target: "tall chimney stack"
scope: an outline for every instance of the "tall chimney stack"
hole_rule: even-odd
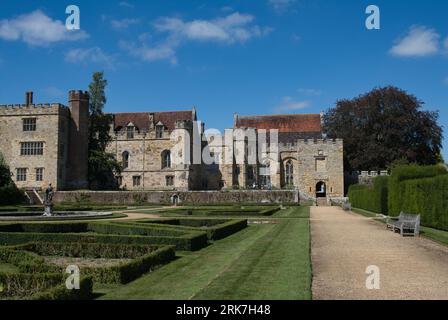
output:
[[[26,105],[28,106],[33,104],[33,93],[32,91],[28,91],[27,93],[26,91]]]

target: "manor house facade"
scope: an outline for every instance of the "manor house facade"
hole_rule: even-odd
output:
[[[321,125],[321,116],[317,114],[306,115],[244,116],[235,115],[232,129],[253,130],[258,135],[245,137],[243,142],[237,137],[232,138],[232,148],[225,144],[213,157],[220,156],[237,149],[241,142],[245,145],[264,145],[268,151],[273,148],[272,143],[259,140],[258,132],[272,129],[278,130],[278,151],[262,158],[258,147],[253,150],[248,147],[243,148],[243,161],[239,162],[231,154],[232,161],[209,165],[202,162],[194,163],[192,153],[195,134],[199,135],[201,152],[211,144],[204,132],[204,126],[198,125],[197,110],[189,110],[164,112],[114,113],[110,132],[112,139],[107,148],[121,164],[123,169],[116,177],[118,185],[126,190],[198,190],[243,189],[297,189],[303,196],[311,198],[320,197],[335,198],[344,196],[343,165],[343,140],[329,140],[324,138]],[[9,166],[18,187],[30,190],[42,190],[50,184],[58,190],[88,189],[88,133],[89,94],[83,91],[69,91],[68,107],[60,103],[46,104],[33,104],[33,92],[27,92],[25,104],[0,105],[0,152]],[[255,164],[248,161],[251,152],[257,155]],[[178,157],[188,157],[187,161],[173,161]],[[172,132],[177,132],[176,140],[172,139]]]

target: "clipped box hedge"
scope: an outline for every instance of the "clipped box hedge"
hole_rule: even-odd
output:
[[[42,267],[46,264],[44,258],[35,253],[21,250],[11,247],[0,247],[0,261],[17,266],[20,272],[18,273],[0,273],[0,284],[2,288],[0,291],[0,299],[16,299],[49,300],[87,300],[93,297],[92,291],[93,283],[91,277],[80,276],[80,290],[68,290],[65,285],[65,281],[69,274],[64,274],[64,270],[60,270],[56,273],[52,273],[47,270],[44,272],[30,272],[29,267],[30,265]]]
[[[158,225],[152,226],[131,226],[115,222],[94,222],[90,223],[16,223],[0,224],[0,245],[12,245],[38,241],[49,242],[75,242],[133,244],[157,244],[174,245],[179,250],[183,250],[192,251],[201,249],[207,245],[207,236],[205,232],[189,230],[175,230]]]
[[[373,186],[361,185],[352,185],[349,187],[348,196],[350,200],[352,207],[359,208],[381,214],[388,214],[388,181],[389,177],[385,176],[380,176],[373,179]]]
[[[133,225],[143,224],[148,225],[156,225],[161,224],[184,230],[198,230],[205,231],[209,240],[217,240],[225,238],[247,227],[247,219],[208,219],[159,219],[157,220],[152,219],[148,220],[143,220],[136,222],[126,222]]]
[[[26,244],[14,247],[15,250],[26,250],[44,256],[53,256],[85,258],[132,259],[132,261],[120,263],[119,265],[106,267],[81,267],[80,270],[82,275],[92,276],[94,281],[102,283],[115,283],[124,284],[134,280],[142,275],[155,269],[160,266],[168,263],[175,258],[174,246],[132,245],[99,244],[83,243],[44,243],[40,242]],[[65,268],[45,262],[44,258],[40,257],[43,261],[36,260],[19,264],[20,271],[29,273],[40,272],[64,273]]]

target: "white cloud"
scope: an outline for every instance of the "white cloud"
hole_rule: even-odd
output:
[[[268,0],[268,4],[277,11],[283,11],[289,8],[296,0]]]
[[[113,19],[112,21],[111,19],[111,24],[114,29],[127,29],[129,26],[139,24],[141,20],[137,19],[125,19],[119,20]]]
[[[155,24],[155,28],[161,32],[168,32],[170,36],[180,40],[203,41],[212,41],[230,43],[241,42],[245,42],[252,38],[265,36],[271,32],[271,28],[262,27],[252,24],[255,18],[251,15],[235,12],[224,17],[211,20],[202,20],[184,21],[178,18],[160,18]]]
[[[448,37],[447,37],[444,42],[444,46],[446,50],[447,49],[448,51]]]
[[[177,64],[176,50],[185,43],[190,42],[214,42],[226,44],[244,43],[253,38],[259,38],[267,35],[273,30],[268,27],[263,27],[253,24],[255,18],[251,15],[235,12],[224,17],[208,20],[197,20],[187,21],[177,18],[164,17],[159,19],[154,23],[154,27],[157,32],[164,35],[160,41],[154,41],[150,44],[148,43],[153,37],[147,33],[140,36],[137,44],[124,41],[120,42],[120,47],[129,52],[129,54],[146,61],[168,60],[172,64]]]
[[[130,8],[134,8],[135,7],[134,5],[130,3],[125,1],[121,1],[119,4],[119,6],[124,7]]]
[[[97,47],[93,47],[91,48],[78,48],[69,50],[65,55],[65,61],[72,63],[84,64],[91,63],[99,64],[105,67],[110,69],[114,69],[114,61],[113,57],[105,53],[101,48]]]
[[[276,113],[277,112],[289,112],[299,110],[306,108],[310,106],[310,103],[307,101],[297,101],[292,98],[292,97],[287,96],[282,98],[282,103],[275,108]]]
[[[428,28],[424,26],[412,26],[408,34],[403,38],[397,41],[396,45],[391,48],[390,53],[395,56],[412,57],[422,57],[430,55],[435,54],[439,51],[439,41],[440,35],[433,29]]]
[[[136,44],[123,41],[122,40],[119,44],[122,49],[128,51],[129,54],[142,60],[150,62],[164,60],[168,60],[171,64],[176,65],[177,61],[175,49],[174,50],[175,45],[168,43],[170,42],[149,46],[144,43],[137,45]]]
[[[322,91],[317,89],[307,88],[299,88],[298,91],[300,93],[309,96],[318,96],[322,95]]]
[[[29,45],[38,46],[46,46],[55,43],[65,41],[74,41],[87,38],[89,36],[85,31],[81,30],[70,31],[66,29],[65,24],[61,21],[52,19],[39,10],[37,10],[28,14],[24,14],[12,19],[6,19],[0,20],[0,39],[11,41],[23,41]]]

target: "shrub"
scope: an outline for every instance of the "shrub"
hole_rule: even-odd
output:
[[[207,236],[209,240],[218,240],[226,237],[243,229],[247,226],[247,220],[245,219],[236,220],[220,219],[162,219],[160,220],[146,220],[135,222],[127,222],[127,224],[136,225],[141,224],[154,225],[161,224],[170,226],[178,229],[195,231],[199,230],[207,232]]]
[[[0,245],[19,244],[29,242],[41,241],[48,242],[69,242],[76,241],[92,243],[98,242],[103,243],[144,244],[158,244],[175,245],[178,250],[198,250],[207,245],[207,236],[204,232],[197,230],[183,230],[170,228],[159,225],[128,225],[121,223],[114,222],[100,223],[96,222],[94,223],[20,223],[0,224]]]
[[[80,282],[80,288],[76,290],[70,290],[66,288],[65,284],[59,285],[48,290],[43,292],[32,295],[29,299],[32,300],[89,300],[93,298],[93,284],[92,277],[81,277]]]
[[[407,180],[400,183],[400,198],[403,202],[399,209],[407,213],[420,214],[421,216],[421,223],[425,226],[448,231],[448,175],[441,175],[431,178]]]
[[[15,247],[16,250],[25,250],[34,252],[41,255],[71,257],[94,258],[125,259],[134,259],[131,261],[118,264],[120,265],[105,267],[82,267],[81,271],[83,275],[87,275],[92,276],[94,280],[103,283],[118,283],[125,284],[158,267],[169,262],[175,258],[174,246],[133,245],[88,244],[84,243],[42,243],[31,243]],[[20,264],[21,271],[26,273],[45,272],[63,273],[65,268],[56,265],[37,263],[32,262],[28,264]]]
[[[0,273],[0,283],[3,289],[0,293],[0,298],[23,298],[37,300],[86,300],[92,298],[92,289],[93,285],[91,277],[80,278],[80,290],[68,290],[65,286],[65,275],[62,273],[32,273],[28,274],[24,273]]]
[[[352,185],[349,189],[348,196],[353,207],[364,209],[370,211],[377,213],[387,214],[388,210],[388,206],[387,202],[388,198],[388,177],[382,176],[373,179],[373,186],[359,185]]]
[[[25,202],[25,195],[23,191],[19,189],[13,184],[9,184],[9,185],[1,187],[0,188],[0,205],[6,205],[21,204]]]
[[[441,166],[436,165],[432,166],[425,166],[409,165],[407,166],[398,166],[393,169],[389,181],[388,190],[389,188],[388,199],[388,207],[389,215],[394,216],[398,216],[401,211],[402,211],[404,203],[403,195],[405,186],[402,182],[406,180],[418,179],[434,177],[439,175],[448,174],[445,168]]]

